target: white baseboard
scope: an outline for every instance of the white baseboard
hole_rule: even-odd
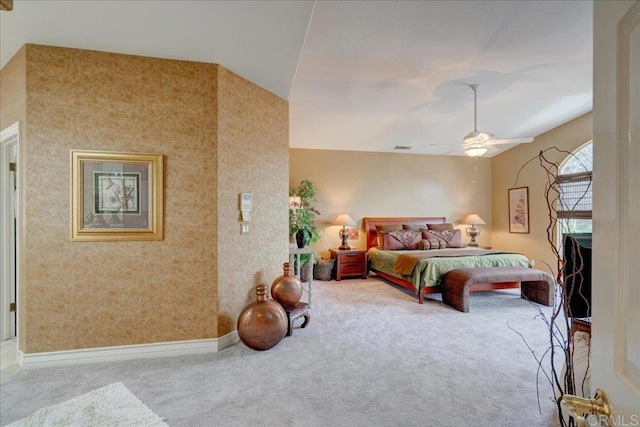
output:
[[[240,341],[236,330],[221,337],[212,339],[194,340],[108,347],[36,353],[24,353],[20,351],[18,357],[18,366],[23,369],[28,369],[69,365],[118,361],[149,358],[176,356],[206,353],[214,353],[231,346]]]

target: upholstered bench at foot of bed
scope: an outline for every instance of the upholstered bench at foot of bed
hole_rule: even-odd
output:
[[[555,280],[551,275],[539,270],[523,267],[490,267],[488,268],[467,268],[452,270],[445,274],[443,278],[443,302],[463,312],[469,312],[469,291],[499,289],[501,283],[520,282],[521,296],[531,301],[552,307],[555,288]],[[492,287],[483,286],[478,289],[473,289],[474,284],[487,284],[496,284]]]

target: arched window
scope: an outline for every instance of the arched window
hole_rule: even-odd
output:
[[[562,163],[559,168],[559,175],[584,172],[593,170],[593,144],[591,140],[576,150],[573,154],[567,157]]]
[[[558,182],[560,187],[560,195],[557,207],[560,229],[560,233],[592,233],[592,182],[593,160],[593,143],[589,141],[565,159],[559,168]]]

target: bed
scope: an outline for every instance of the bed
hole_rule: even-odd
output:
[[[378,246],[378,231],[377,226],[405,225],[414,226],[429,224],[446,224],[446,217],[383,217],[373,218],[369,217],[363,219],[366,236],[368,263],[369,271],[374,272],[380,277],[402,287],[410,290],[418,297],[419,303],[423,304],[425,296],[429,294],[442,292],[441,277],[449,271],[460,268],[481,267],[505,267],[510,266],[529,267],[529,260],[522,254],[507,253],[477,248],[469,248],[418,250],[384,250]],[[518,288],[520,282],[502,282],[500,283],[475,283],[472,290],[484,290]],[[404,274],[398,272],[398,258],[405,262],[408,257],[419,259],[413,261],[414,267],[405,268]]]

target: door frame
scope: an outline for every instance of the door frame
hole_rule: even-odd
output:
[[[631,32],[640,32],[640,1],[635,1],[618,25],[618,31],[617,120],[618,166],[617,170],[618,188],[617,200],[618,204],[618,256],[616,288],[617,299],[615,309],[615,345],[613,355],[614,373],[640,400],[640,360],[629,360],[636,354],[629,354],[629,347],[635,347],[631,338],[636,331],[629,323],[635,323],[633,312],[638,309],[631,295],[637,295],[630,291],[637,270],[637,241],[632,239],[637,236],[638,213],[632,213],[631,209],[640,203],[634,187],[638,185],[633,174],[640,156],[640,137],[631,130],[638,124],[631,117],[637,113],[639,100],[637,80],[640,69],[631,65],[631,58],[638,53],[639,46],[632,44]]]
[[[20,203],[20,166],[15,174],[15,200],[10,178],[9,162],[13,161],[19,166],[19,159],[20,123],[17,122],[0,132],[0,173],[2,177],[2,183],[0,187],[0,197],[2,204],[0,211],[0,259],[1,263],[0,270],[0,293],[3,302],[0,306],[0,340],[5,340],[18,335],[18,320],[9,309],[9,302],[16,301],[16,307],[19,307],[20,264],[20,234],[21,226]],[[15,208],[15,242],[13,238],[13,222],[12,213]],[[15,274],[15,287],[8,285],[14,281],[11,276]],[[15,273],[12,267],[15,264]],[[13,256],[15,252],[15,261]]]
[[[640,42],[627,36],[640,29],[640,0],[626,0],[614,2],[595,1],[594,6],[594,86],[593,132],[594,148],[594,208],[592,309],[591,382],[592,392],[596,387],[607,393],[615,425],[637,425],[640,405],[640,366],[635,358],[639,337],[633,333],[638,297],[637,278],[640,266],[637,261],[637,240],[632,236],[638,229],[638,211],[623,212],[638,203],[638,182],[632,180],[638,175],[637,160],[640,156],[640,136],[628,131],[630,125],[636,125],[639,94],[636,89],[638,69],[629,67],[640,52]]]

